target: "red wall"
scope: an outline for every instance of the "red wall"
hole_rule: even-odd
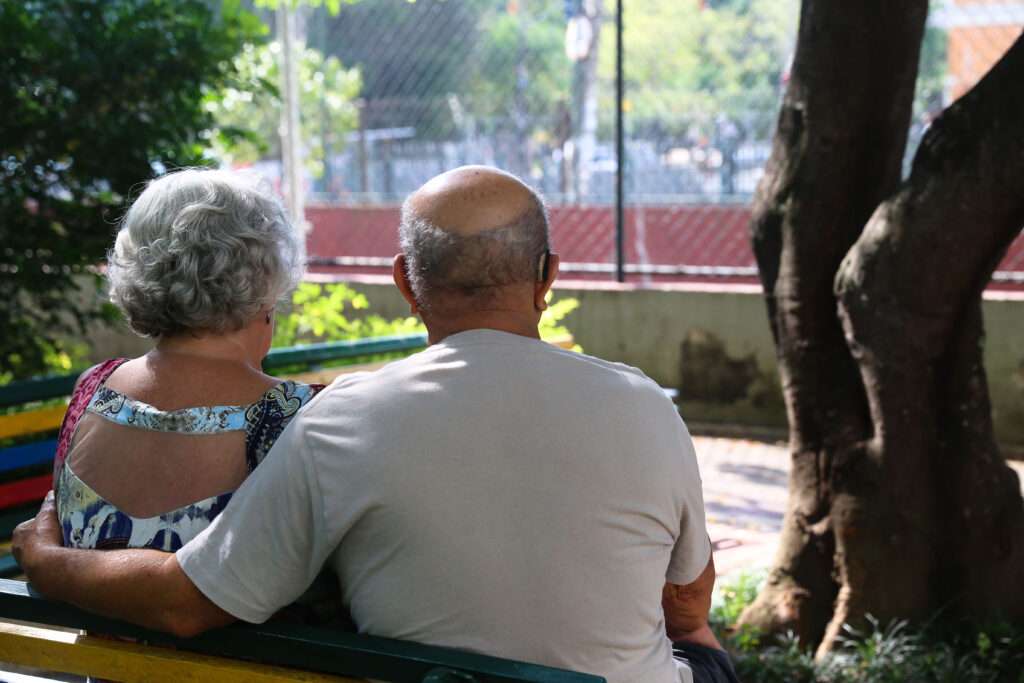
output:
[[[626,211],[626,263],[710,266],[755,266],[748,230],[750,212],[747,206],[687,205],[630,207]],[[395,206],[343,207],[312,206],[307,208],[307,217],[313,226],[307,245],[310,257],[362,256],[391,257],[398,251],[397,228],[401,209]],[[614,263],[614,209],[610,207],[551,207],[552,243],[564,262]],[[1015,240],[998,270],[1024,272],[1024,234]]]

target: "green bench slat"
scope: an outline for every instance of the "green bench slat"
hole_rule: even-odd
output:
[[[427,345],[427,335],[423,333],[406,335],[396,335],[345,341],[319,343],[285,348],[272,349],[263,362],[264,369],[296,364],[314,364],[334,360],[368,355],[419,350]]]
[[[0,578],[11,578],[22,573],[20,568],[12,555],[7,555],[0,558]]]
[[[272,349],[263,362],[263,367],[267,369],[298,364],[313,364],[368,355],[419,350],[427,345],[427,337],[425,333],[398,335],[305,345]],[[0,408],[66,396],[71,393],[79,373],[72,373],[64,375],[49,376],[14,382],[0,387]]]
[[[421,683],[429,675],[438,676],[440,669],[449,669],[469,675],[478,683],[603,683],[601,677],[434,646],[292,624],[272,623],[259,625],[237,624],[185,640],[94,615],[65,604],[48,601],[37,594],[24,582],[0,578],[0,619],[11,619],[127,637],[205,654],[258,661],[264,663],[346,676],[376,679],[397,683]]]
[[[0,407],[7,407],[70,395],[80,373],[34,378],[10,383],[0,387]]]

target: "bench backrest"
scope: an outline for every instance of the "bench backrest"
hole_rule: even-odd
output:
[[[601,677],[450,649],[306,626],[273,622],[261,625],[237,624],[185,640],[94,615],[65,604],[48,601],[32,591],[24,582],[0,579],[0,619],[34,623],[52,627],[76,629],[130,638],[157,646],[172,646],[179,652],[257,662],[264,664],[361,679],[365,678],[397,683],[602,683]],[[48,663],[32,661],[24,646],[18,663],[28,666]],[[121,649],[117,641],[111,641],[111,653]],[[5,637],[0,629],[0,646]]]

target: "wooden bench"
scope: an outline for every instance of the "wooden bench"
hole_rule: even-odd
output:
[[[292,624],[272,623],[258,626],[239,624],[185,640],[92,615],[67,605],[46,601],[23,582],[0,578],[0,670],[6,665],[126,682],[226,681],[378,681],[420,683],[601,683],[601,677],[437,647]],[[77,373],[13,383],[0,388],[0,420],[0,465],[0,542],[8,541],[15,525],[32,517],[52,483],[52,462],[59,428]],[[273,349],[263,364],[265,369],[302,381],[327,383],[345,372],[374,369],[384,363],[373,358],[418,350],[426,346],[426,335],[417,334]],[[11,555],[0,556],[0,577],[16,576],[21,572]],[[371,361],[339,367],[321,367],[341,360]],[[131,638],[132,642],[86,634],[82,631]],[[572,337],[552,341],[567,348],[572,346]]]
[[[51,602],[33,593],[26,583],[0,578],[0,663],[133,683],[154,683],[209,680],[222,682],[329,681],[353,683],[367,679],[397,683],[602,683],[601,677],[439,647],[292,624],[272,623],[261,625],[237,624],[185,640],[84,612],[68,605]],[[130,638],[137,642],[85,635],[81,631]]]

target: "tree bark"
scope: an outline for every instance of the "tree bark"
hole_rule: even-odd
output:
[[[852,601],[878,616],[924,617],[941,604],[953,615],[1024,617],[1024,513],[1017,476],[1000,456],[992,429],[982,352],[981,294],[998,262],[1024,224],[1024,42],[1022,36],[978,84],[937,119],[923,139],[909,179],[895,195],[879,206],[839,270],[836,282],[839,311],[850,347],[858,362],[872,416],[873,432],[867,450],[881,474],[881,487],[872,491],[851,491],[879,522],[857,531],[857,544],[871,547],[877,561],[896,566],[901,595],[910,590],[914,599],[892,607],[873,598],[875,580],[894,581],[892,569],[843,580]],[[840,604],[828,633],[839,629]],[[900,563],[884,562],[898,555]]]
[[[839,587],[834,576],[836,545],[832,507],[837,480],[872,477],[860,467],[863,443],[870,431],[867,404],[858,371],[846,345],[836,311],[833,282],[837,268],[878,203],[897,188],[911,111],[919,47],[927,12],[927,0],[894,3],[884,0],[841,3],[824,0],[803,0],[796,54],[771,156],[755,199],[752,222],[753,240],[777,351],[789,421],[792,464],[789,501],[779,551],[765,588],[740,620],[772,632],[792,630],[806,643],[819,643],[831,618]]]
[[[864,617],[925,619],[941,608],[953,617],[1024,617],[1024,512],[1017,477],[1000,456],[993,435],[982,355],[981,294],[1002,255],[1024,223],[1024,38],[1018,41],[990,73],[931,126],[917,154],[909,180],[898,184],[927,2],[834,3],[804,0],[792,84],[784,102],[772,157],[756,198],[752,229],[789,412],[793,463],[789,505],[779,551],[767,587],[740,620],[772,632],[789,629],[827,653],[844,623],[860,623]]]

